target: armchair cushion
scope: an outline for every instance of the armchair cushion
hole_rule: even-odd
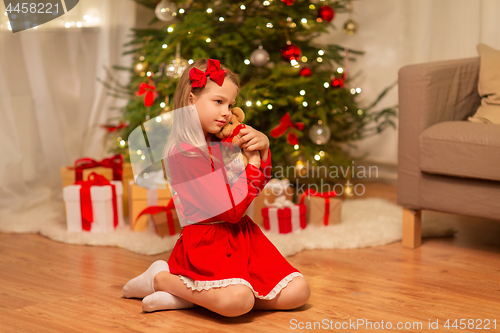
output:
[[[469,118],[470,121],[487,123],[500,124],[500,51],[483,44],[480,44],[476,47],[480,56],[480,68],[478,90],[481,97],[481,104],[474,116]]]
[[[420,148],[420,160],[419,164],[421,171],[429,173],[454,176],[500,181],[500,125],[493,124],[475,123],[464,121],[448,121],[436,124],[428,128],[422,132],[419,138]]]

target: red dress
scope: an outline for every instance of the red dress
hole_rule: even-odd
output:
[[[271,177],[271,150],[266,161],[262,161],[260,169],[249,164],[234,185],[230,187],[227,179],[219,144],[211,147],[209,157],[192,157],[181,154],[175,147],[168,158],[172,182],[171,186],[178,195],[182,206],[183,215],[190,221],[197,222],[184,227],[168,261],[171,273],[180,276],[187,287],[193,290],[207,290],[214,287],[223,287],[236,284],[243,284],[252,289],[255,297],[266,300],[273,299],[295,276],[303,276],[298,270],[291,266],[262,232],[260,228],[245,213],[254,198],[259,194]],[[200,150],[192,146],[181,143],[181,149],[191,152]],[[225,223],[209,224],[215,221],[224,221]]]

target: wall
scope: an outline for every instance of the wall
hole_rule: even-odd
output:
[[[477,56],[476,45],[481,42],[500,49],[500,26],[498,20],[500,16],[500,2],[493,0],[470,1],[466,0],[404,0],[354,0],[354,13],[353,18],[358,24],[358,32],[352,36],[347,36],[343,31],[343,25],[349,16],[345,13],[337,14],[332,22],[336,29],[332,26],[329,34],[319,38],[318,42],[333,43],[367,52],[358,61],[350,63],[350,72],[354,75],[359,75],[351,85],[362,88],[361,100],[367,104],[374,100],[383,89],[397,80],[398,69],[409,64]],[[358,142],[357,154],[370,153],[366,160],[376,163],[397,165],[397,130],[389,129],[380,135]],[[398,104],[397,86],[381,101],[377,109]]]

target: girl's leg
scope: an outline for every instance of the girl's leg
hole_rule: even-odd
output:
[[[306,280],[302,277],[299,276],[292,279],[285,288],[283,288],[279,294],[274,298],[270,300],[255,299],[255,304],[253,308],[255,310],[285,310],[294,309],[299,307],[305,304],[309,298],[310,294],[310,288]]]
[[[255,298],[251,289],[244,285],[232,285],[225,287],[208,289],[210,290],[195,291],[188,288],[186,286],[179,276],[170,274],[168,271],[162,271],[155,275],[154,280],[154,291],[164,291],[206,308],[221,315],[229,317],[235,317],[246,313],[253,309]]]

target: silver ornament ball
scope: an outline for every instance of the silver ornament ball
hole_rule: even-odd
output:
[[[260,67],[264,66],[269,62],[270,58],[269,54],[261,45],[260,47],[251,53],[250,59],[251,63],[255,66]]]
[[[175,4],[167,0],[163,0],[156,6],[155,11],[156,17],[160,20],[166,22],[170,22],[174,21],[177,15],[177,9]]]
[[[315,143],[319,145],[321,145],[326,144],[329,140],[331,136],[331,132],[330,128],[324,125],[320,124],[316,124],[312,126],[311,127],[309,133],[310,139]]]

